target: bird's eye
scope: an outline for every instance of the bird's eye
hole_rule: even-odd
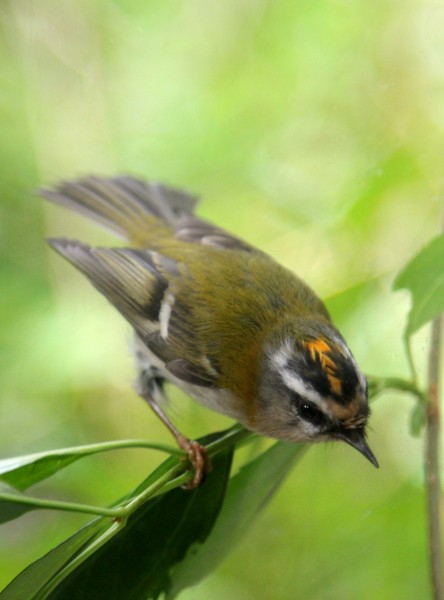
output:
[[[306,401],[302,401],[299,406],[299,415],[306,421],[314,425],[322,425],[325,421],[324,415],[313,403]]]

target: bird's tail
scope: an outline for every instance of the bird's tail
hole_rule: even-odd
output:
[[[160,237],[170,237],[175,226],[182,217],[192,214],[197,203],[197,198],[186,193],[160,184],[145,182],[129,176],[122,176],[107,178],[89,176],[79,180],[62,182],[52,189],[40,189],[39,194],[48,200],[66,207],[101,224],[120,236],[138,245],[149,242],[153,235]]]

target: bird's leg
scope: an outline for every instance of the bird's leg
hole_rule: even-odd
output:
[[[194,477],[184,487],[187,489],[194,489],[201,483],[205,476],[211,469],[211,463],[206,448],[197,442],[188,438],[181,433],[174,425],[151,394],[145,390],[139,394],[148,403],[155,414],[159,417],[175,438],[179,448],[187,452],[189,460],[193,467],[194,471]]]

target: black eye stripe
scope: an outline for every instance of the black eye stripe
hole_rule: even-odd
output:
[[[303,399],[300,395],[293,391],[292,396],[292,402],[296,405],[298,412],[299,416],[306,421],[314,425],[322,425],[326,424],[327,420],[324,414],[313,402]]]
[[[305,356],[294,357],[289,360],[287,366],[289,370],[294,372],[303,379],[304,383],[308,385],[317,392],[320,396],[328,396],[330,393],[330,386],[326,374],[319,361],[313,362],[311,359],[309,354]]]
[[[308,350],[302,348],[299,353],[290,359],[287,364],[287,368],[297,374],[322,397],[332,396],[336,402],[342,405],[346,405],[352,401],[355,397],[357,392],[360,388],[359,380],[355,365],[346,357],[337,352],[330,358],[334,361],[335,369],[334,377],[340,382],[340,393],[332,389],[331,380],[320,359],[317,355],[314,360]]]
[[[306,421],[314,425],[320,425],[325,423],[325,419],[323,413],[316,407],[312,403],[303,401],[300,406],[299,411],[300,416]]]

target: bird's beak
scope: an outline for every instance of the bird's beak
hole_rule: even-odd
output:
[[[365,436],[365,433],[363,429],[351,429],[345,431],[335,432],[334,437],[337,439],[344,441],[360,452],[363,455],[377,468],[380,467],[377,460],[367,443]]]

